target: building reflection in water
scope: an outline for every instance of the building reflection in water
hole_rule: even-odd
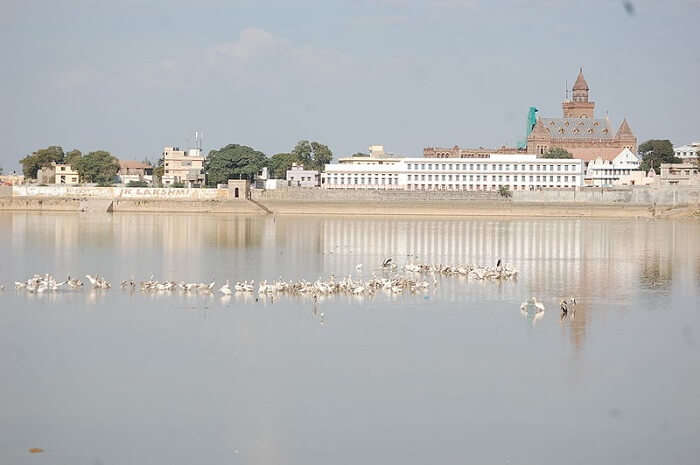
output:
[[[314,279],[319,276],[356,274],[355,267],[360,262],[368,273],[377,269],[385,258],[392,257],[396,263],[495,264],[498,259],[514,264],[521,272],[519,283],[471,283],[465,296],[463,280],[448,279],[439,291],[444,298],[468,302],[486,298],[519,302],[532,295],[549,299],[547,311],[558,311],[557,299],[573,295],[579,299],[575,319],[564,322],[576,347],[581,345],[596,302],[614,302],[624,308],[643,289],[667,288],[671,286],[696,286],[700,277],[700,246],[697,239],[697,225],[691,222],[639,220],[555,219],[481,219],[284,216],[258,216],[166,214],[72,214],[0,213],[0,238],[11,247],[8,252],[20,275],[0,276],[6,282],[37,272],[67,273],[111,272],[111,279],[144,278],[153,273],[164,279],[278,279]]]
[[[377,219],[340,217],[323,219],[315,229],[323,236],[319,251],[323,257],[325,268],[333,270],[351,270],[362,260],[370,261],[375,268],[387,256],[398,262],[457,264],[462,263],[495,264],[498,259],[515,264],[527,288],[521,296],[501,292],[503,287],[483,287],[483,294],[497,293],[502,298],[525,298],[531,295],[558,298],[577,296],[576,317],[566,320],[574,346],[581,347],[592,307],[603,299],[624,304],[637,293],[640,281],[651,286],[671,286],[673,267],[695,266],[689,258],[699,256],[698,241],[691,238],[698,230],[691,224],[641,220],[544,219]],[[549,303],[549,310],[559,311],[558,303]],[[697,274],[691,268],[686,275]]]

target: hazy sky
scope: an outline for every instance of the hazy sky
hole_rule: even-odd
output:
[[[631,15],[621,1],[487,0],[356,0],[240,1],[178,0],[62,1],[0,0],[0,55],[3,64],[0,79],[2,146],[0,164],[6,172],[18,166],[17,159],[48,144],[86,151],[105,149],[124,159],[156,158],[164,145],[190,145],[195,128],[203,131],[205,151],[231,143],[247,144],[270,154],[290,150],[299,139],[309,138],[328,144],[337,156],[366,150],[369,144],[383,144],[391,152],[417,156],[428,145],[494,146],[514,143],[524,135],[528,106],[538,106],[541,116],[560,116],[566,80],[571,85],[582,65],[599,117],[607,111],[616,128],[625,115],[639,139],[670,138],[676,145],[700,139],[700,0],[636,1]]]

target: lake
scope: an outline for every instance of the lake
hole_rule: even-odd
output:
[[[139,214],[92,214],[0,213],[0,241],[2,253],[0,305],[0,400],[0,463],[25,464],[372,464],[481,463],[486,464],[697,463],[700,447],[700,221],[492,218],[253,216]],[[205,295],[120,289],[120,280],[217,281],[265,280],[385,276],[380,264],[390,256],[396,264],[495,264],[499,258],[519,269],[518,280],[482,281],[456,276],[438,276],[436,286],[415,294],[377,292],[374,296],[274,297]],[[38,294],[15,289],[14,284],[35,274],[51,273],[60,279],[98,273],[113,282],[110,290],[63,290]],[[542,319],[521,315],[520,304],[533,295],[546,306]],[[560,299],[576,296],[575,314],[561,318]]]

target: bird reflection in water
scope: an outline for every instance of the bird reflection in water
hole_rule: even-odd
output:
[[[318,296],[314,295],[313,297],[312,306],[312,315],[314,318],[318,318],[320,326],[324,326],[325,324],[325,315],[324,313],[319,311],[319,300]]]

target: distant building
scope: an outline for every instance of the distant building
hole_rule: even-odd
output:
[[[700,166],[695,163],[662,163],[660,167],[660,177],[662,183],[686,185],[689,184],[700,185]]]
[[[381,163],[370,163],[363,157],[342,159],[340,163],[328,164],[322,176],[322,187],[328,189],[364,189],[427,191],[496,191],[502,186],[506,186],[511,190],[522,190],[575,188],[583,185],[584,161],[577,159],[549,159],[537,158],[535,154],[482,154],[478,158],[468,159],[424,158],[402,158],[380,159]]]
[[[600,157],[588,163],[584,180],[584,185],[599,186],[609,186],[613,185],[624,176],[630,175],[639,170],[641,160],[630,150],[625,148],[612,160],[605,160]]]
[[[370,158],[383,158],[387,156],[387,155],[384,150],[384,146],[382,145],[371,145],[368,149],[368,153]]]
[[[250,198],[250,185],[248,179],[229,179],[227,183],[228,188],[230,193],[230,198],[234,200],[245,200]]]
[[[0,175],[0,185],[19,185],[24,184],[25,179],[24,175],[19,175],[13,172],[12,174]]]
[[[613,160],[625,147],[633,153],[637,153],[637,139],[625,118],[615,132],[608,118],[594,118],[595,103],[589,100],[589,87],[584,78],[581,70],[573,86],[571,100],[567,100],[562,103],[563,113],[563,118],[539,118],[527,139],[527,153],[541,155],[553,148],[563,148],[572,154],[574,158],[590,161],[600,157],[604,160]]]
[[[674,147],[674,152],[675,156],[683,161],[697,161],[700,157],[700,142],[695,142],[682,146]]]
[[[498,149],[479,148],[475,149],[471,148],[461,148],[457,145],[451,148],[433,147],[428,147],[424,148],[423,153],[424,157],[429,158],[485,158],[490,154],[511,154],[524,153],[524,151],[520,151],[516,148],[503,146]]]
[[[314,170],[305,170],[302,165],[294,163],[290,169],[286,173],[286,179],[291,187],[316,187],[320,185],[320,176],[318,171]]]
[[[651,169],[646,173],[641,170],[632,171],[627,175],[623,175],[617,180],[613,182],[613,185],[618,186],[647,186],[656,184],[660,178],[656,176],[655,170]]]
[[[37,182],[40,184],[54,184],[56,181],[56,165],[53,161],[51,165],[41,167],[37,172]]]
[[[151,165],[143,162],[126,160],[120,160],[119,163],[120,166],[117,175],[120,183],[125,184],[131,181],[144,181],[150,183],[152,182],[153,168]]]
[[[55,174],[55,184],[79,184],[79,174],[77,170],[73,169],[70,165],[66,164],[54,164]]]
[[[255,189],[274,190],[278,189],[282,189],[288,187],[289,183],[286,179],[277,179],[271,178],[270,171],[268,167],[264,167],[256,174],[254,184]]]
[[[186,150],[181,150],[177,147],[165,147],[163,151],[164,167],[164,173],[162,179],[163,186],[170,186],[175,183],[181,183],[188,187],[200,186],[205,184],[204,163],[205,158],[202,154],[201,149],[197,148]]]

